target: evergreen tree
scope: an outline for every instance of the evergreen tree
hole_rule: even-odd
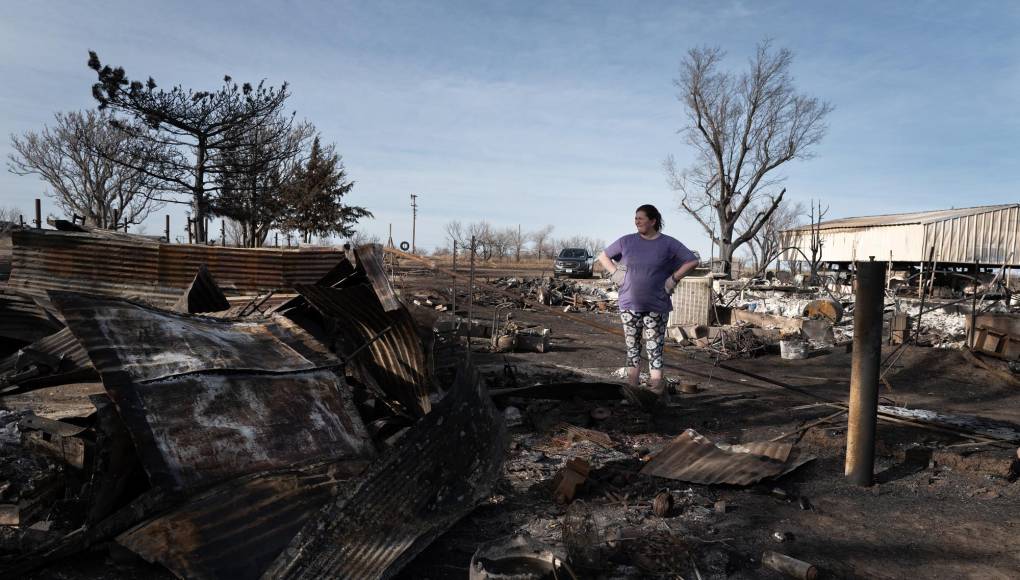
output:
[[[353,189],[354,182],[349,180],[342,162],[333,145],[323,147],[318,136],[313,141],[310,153],[306,162],[298,166],[291,177],[282,186],[283,199],[287,210],[280,229],[299,231],[304,243],[311,243],[312,236],[326,237],[335,235],[345,237],[351,236],[359,219],[373,216],[365,207],[345,205],[342,198]]]

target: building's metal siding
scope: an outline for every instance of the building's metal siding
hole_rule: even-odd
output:
[[[942,263],[975,263],[994,265],[1008,263],[1015,266],[1020,264],[1020,206],[1012,206],[1002,209],[925,224],[924,247],[935,246],[935,259]]]
[[[821,259],[825,262],[847,262],[867,260],[873,255],[876,260],[914,263],[927,261],[934,245],[934,260],[943,264],[972,264],[999,265],[1006,263],[1015,267],[1020,265],[1020,205],[990,206],[988,211],[980,212],[977,208],[910,214],[910,220],[886,216],[840,220],[823,224],[819,234],[823,243]],[[805,255],[810,256],[810,230],[805,227],[784,232],[785,245],[799,248]],[[783,259],[806,259],[795,252],[789,250]],[[889,225],[881,225],[879,217],[888,217]]]

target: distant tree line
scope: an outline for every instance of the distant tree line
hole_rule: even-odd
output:
[[[552,258],[563,248],[585,248],[593,255],[597,255],[608,244],[602,239],[580,236],[557,238],[553,236],[554,226],[548,225],[529,231],[522,230],[520,226],[512,227],[497,227],[484,220],[470,223],[463,223],[457,220],[445,223],[444,230],[448,244],[435,249],[433,255],[451,255],[455,241],[460,253],[469,254],[471,250],[472,238],[477,258],[481,260],[516,261],[523,259],[541,259]]]
[[[55,124],[11,138],[14,151],[8,157],[8,169],[14,174],[40,176],[50,187],[57,206],[66,212],[84,216],[86,223],[103,228],[117,228],[139,223],[166,203],[187,203],[191,208],[191,237],[200,244],[211,240],[207,225],[210,215],[228,220],[232,240],[245,247],[265,245],[270,231],[296,232],[302,241],[311,243],[312,237],[351,236],[359,219],[372,216],[368,209],[343,203],[354,186],[334,145],[326,143],[311,122],[295,120],[295,114],[284,109],[290,93],[286,83],[278,87],[235,82],[227,75],[218,89],[209,91],[187,89],[179,85],[162,90],[150,76],[145,82],[129,79],[122,68],[102,64],[97,54],[90,51],[88,65],[98,76],[91,92],[98,105],[96,110],[55,114]]]

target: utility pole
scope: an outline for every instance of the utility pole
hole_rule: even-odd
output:
[[[416,194],[410,194],[411,201],[412,215],[412,236],[411,253],[414,254],[416,253],[416,225],[417,207],[416,198],[419,196]]]

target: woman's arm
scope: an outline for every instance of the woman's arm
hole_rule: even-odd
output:
[[[603,251],[597,256],[597,260],[606,272],[610,275],[618,268],[613,261]]]
[[[684,263],[674,272],[671,275],[674,282],[678,282],[690,272],[698,266],[700,261],[696,259]]]

